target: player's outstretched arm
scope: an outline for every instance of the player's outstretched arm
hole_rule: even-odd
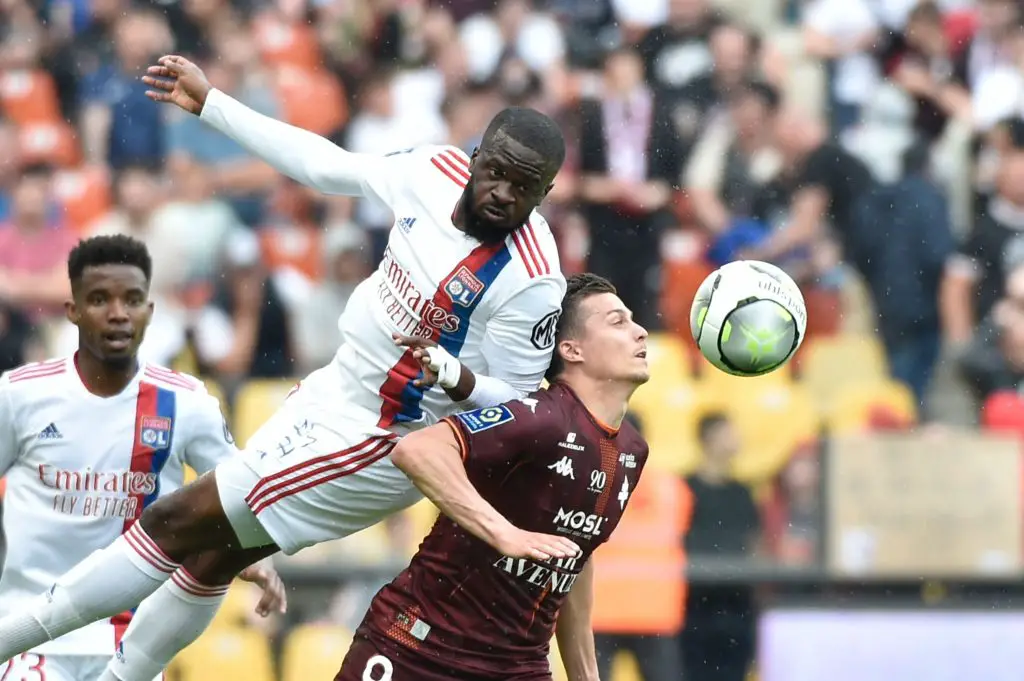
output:
[[[476,375],[458,359],[432,341],[416,337],[393,334],[396,345],[411,349],[414,357],[422,366],[423,376],[415,381],[415,386],[427,388],[435,384],[441,386],[452,401],[462,404],[467,408],[495,405],[524,396],[528,391],[522,391],[500,379],[495,377]]]
[[[580,547],[564,537],[524,531],[513,525],[482,497],[469,480],[462,458],[462,450],[452,426],[443,422],[405,436],[392,452],[391,459],[441,511],[466,530],[505,556],[545,561],[554,558],[566,558],[578,555]]]
[[[596,651],[592,627],[594,568],[591,560],[584,568],[575,582],[566,600],[559,611],[556,627],[556,637],[560,654],[567,673],[568,681],[599,681]]]
[[[233,139],[249,151],[295,181],[324,193],[357,196],[366,196],[371,175],[383,165],[383,157],[347,152],[321,136],[263,115],[212,87],[199,67],[182,56],[169,55],[160,58],[157,65],[150,66],[142,81],[151,88],[146,94],[154,101],[173,104],[201,118],[204,122]]]

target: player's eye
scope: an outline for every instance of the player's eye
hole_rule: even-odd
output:
[[[88,304],[93,305],[103,305],[106,300],[105,296],[98,294],[94,294],[89,296],[87,300]]]
[[[490,171],[490,175],[492,178],[499,179],[504,177],[504,172],[497,168],[491,166]]]

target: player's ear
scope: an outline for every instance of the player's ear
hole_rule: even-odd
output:
[[[562,339],[558,345],[558,350],[562,358],[565,363],[574,363],[582,361],[582,352],[578,342],[571,339]]]
[[[69,322],[76,326],[78,325],[80,318],[80,313],[73,297],[71,297],[65,301],[64,305],[66,318],[67,318]]]

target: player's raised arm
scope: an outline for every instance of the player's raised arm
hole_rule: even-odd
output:
[[[146,94],[154,101],[173,104],[201,118],[206,123],[233,139],[250,152],[294,180],[324,193],[357,196],[380,195],[380,188],[372,185],[373,180],[380,176],[387,165],[385,157],[348,152],[321,136],[263,115],[214,88],[199,67],[183,57],[170,55],[159,58],[157,65],[151,66],[143,80],[151,89]],[[381,196],[385,203],[389,203],[388,196]]]
[[[569,681],[599,681],[596,653],[592,624],[594,568],[591,560],[580,573],[558,615],[556,626],[556,636],[559,650]]]
[[[466,530],[504,555],[513,558],[527,558],[544,561],[553,558],[567,558],[579,554],[579,546],[564,537],[524,531],[514,526],[478,493],[469,479],[464,461],[473,446],[467,443],[467,437],[472,438],[472,430],[464,430],[453,421],[446,421],[405,436],[392,452],[391,459],[442,512]],[[511,410],[504,405],[457,416],[474,424],[492,422],[484,428],[498,427],[513,420]],[[488,439],[485,457],[502,461],[502,465],[511,465],[515,459],[515,438],[511,437],[500,446],[491,446],[503,440]]]

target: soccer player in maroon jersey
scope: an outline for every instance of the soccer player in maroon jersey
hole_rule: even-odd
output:
[[[632,392],[649,378],[645,347],[647,331],[635,323],[610,283],[592,274],[569,277],[547,389],[501,405],[460,414],[404,438],[391,455],[394,461],[443,512],[407,569],[375,596],[335,681],[416,681],[487,680],[550,681],[549,644],[554,633],[571,681],[598,681],[591,621],[593,579],[588,557],[614,531],[646,462],[649,447],[636,430],[623,420]],[[508,538],[527,531],[569,538],[581,548],[577,557],[565,559],[511,559],[490,546],[515,545]]]

